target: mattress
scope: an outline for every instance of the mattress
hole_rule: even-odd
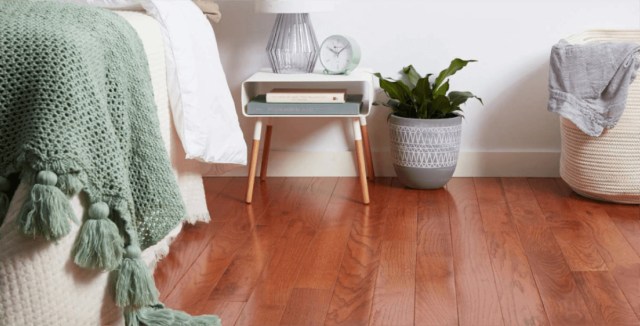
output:
[[[80,226],[74,226],[70,234],[56,243],[27,238],[19,234],[13,223],[19,210],[28,195],[28,186],[22,183],[13,198],[5,222],[0,229],[0,282],[0,325],[123,325],[122,313],[112,300],[108,284],[108,273],[83,269],[76,266],[71,259],[70,252]],[[180,191],[187,208],[187,221],[192,223],[209,220],[199,163],[185,160],[186,156],[172,123],[167,90],[165,51],[160,26],[153,18],[138,12],[117,12],[133,26],[142,40],[148,60],[163,140],[169,153]],[[157,261],[168,253],[169,244],[181,230],[181,224],[160,242],[144,251],[143,257],[150,267],[154,268]],[[75,196],[72,200],[72,206],[77,216],[81,217],[85,210],[82,196]]]

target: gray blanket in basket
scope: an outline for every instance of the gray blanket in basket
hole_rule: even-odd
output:
[[[625,108],[629,86],[634,79],[640,63],[636,55],[640,49],[640,45],[634,43],[618,42],[595,42],[583,44],[569,44],[565,39],[553,46],[550,57],[549,88],[550,95],[547,110],[557,113],[573,122],[580,130],[591,136],[599,136],[605,128],[614,128]]]

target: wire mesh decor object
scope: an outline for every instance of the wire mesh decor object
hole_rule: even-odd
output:
[[[279,13],[277,17],[269,42],[267,46],[267,50],[272,68],[275,73],[309,73],[313,71],[319,54],[319,46],[308,13]]]

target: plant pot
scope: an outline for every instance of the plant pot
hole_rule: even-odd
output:
[[[421,119],[405,118],[391,115],[388,122],[390,134],[391,150],[394,168],[399,180],[407,187],[421,189],[435,189],[443,187],[452,177],[456,167],[460,147],[462,124],[462,117],[458,117],[443,119]]]

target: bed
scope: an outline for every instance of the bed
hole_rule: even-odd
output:
[[[223,83],[217,97],[208,102],[199,99],[191,101],[181,93],[179,79],[188,76],[188,68],[180,67],[179,58],[165,56],[178,45],[166,45],[171,41],[167,26],[172,18],[162,6],[182,6],[181,1],[152,1],[147,4],[146,11],[115,11],[135,29],[143,44],[148,63],[162,139],[168,153],[180,193],[186,208],[185,223],[208,222],[209,217],[201,175],[206,166],[202,161],[210,163],[246,164],[246,150],[226,81],[218,59],[210,71],[218,75],[203,77],[202,83]],[[80,229],[79,225],[72,225],[70,234],[55,242],[26,237],[19,233],[14,224],[21,208],[29,196],[29,185],[22,181],[13,195],[3,223],[0,229],[0,325],[120,325],[124,323],[122,310],[115,305],[109,281],[109,273],[81,268],[74,264],[70,252]],[[179,234],[183,224],[179,224],[161,240],[144,250],[142,257],[146,265],[152,270],[159,259],[167,255],[171,241]],[[218,119],[222,122],[235,121],[230,130],[224,129],[231,142],[221,148],[214,143],[202,141],[203,137],[221,137],[208,131],[206,126],[192,126],[192,119],[208,122],[212,119]],[[71,197],[71,205],[78,218],[87,213],[87,200],[80,195]],[[206,112],[212,105],[224,108],[212,116]],[[193,11],[193,7],[188,6],[177,9]],[[176,110],[181,105],[183,110]]]

